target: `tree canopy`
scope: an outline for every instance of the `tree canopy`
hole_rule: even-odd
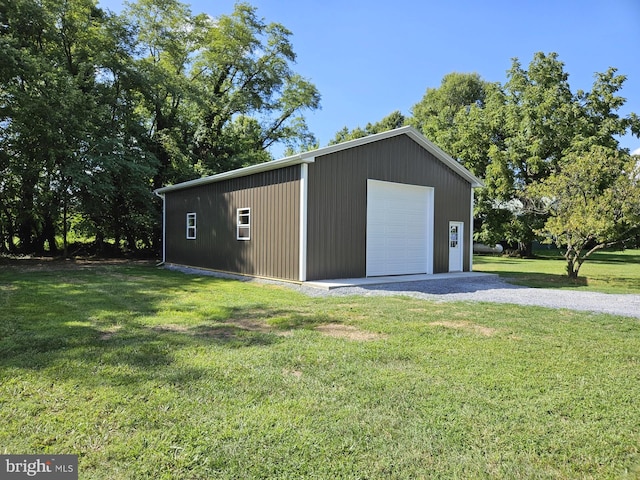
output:
[[[160,237],[159,202],[152,196],[153,188],[270,160],[269,147],[279,142],[293,152],[319,146],[304,120],[304,112],[319,108],[320,95],[315,86],[294,71],[295,56],[290,33],[282,24],[265,22],[251,5],[239,2],[232,13],[215,18],[191,12],[190,6],[177,0],[136,0],[120,16],[99,8],[96,0],[14,0],[0,3],[0,251],[35,253],[63,248],[66,254],[68,233],[93,238],[99,247],[109,238],[120,249],[157,248]],[[504,83],[484,81],[477,73],[449,73],[438,87],[428,89],[406,118],[399,110],[363,127],[340,129],[329,145],[411,124],[486,182],[477,197],[475,238],[485,242],[507,241],[518,245],[522,254],[529,254],[533,240],[553,241],[567,250],[568,272],[574,275],[592,250],[638,237],[638,164],[619,144],[619,137],[630,132],[640,137],[640,118],[635,113],[619,114],[626,101],[620,94],[626,77],[613,68],[596,74],[590,91],[572,91],[566,69],[556,53],[536,53],[526,68],[514,58]]]
[[[592,145],[585,152],[574,151],[562,159],[562,165],[543,180],[530,187],[530,196],[538,201],[538,211],[548,215],[546,222],[537,232],[564,249],[567,262],[567,275],[577,279],[582,263],[595,251],[615,244],[634,245],[640,234],[640,162],[623,151],[600,145]]]
[[[340,130],[338,131],[333,139],[329,141],[329,145],[332,145],[378,133],[402,127],[405,123],[405,116],[399,111],[395,111],[376,123],[368,123],[364,128],[358,127],[351,130],[345,126]]]
[[[158,205],[151,192],[154,188],[271,159],[267,148],[279,142],[292,146],[314,142],[302,113],[319,107],[320,95],[313,84],[294,72],[295,54],[290,40],[291,34],[283,25],[265,22],[251,5],[239,2],[231,14],[215,18],[191,12],[189,6],[176,0],[137,0],[120,16],[99,8],[96,0],[14,0],[0,3],[0,250],[29,253],[58,249],[57,239],[62,235],[65,250],[68,229],[95,239],[100,245],[107,237],[130,249],[155,246],[159,238]]]
[[[479,193],[476,214],[479,226],[476,236],[479,240],[492,243],[503,239],[517,244],[524,255],[531,254],[532,241],[543,238],[541,232],[553,233],[558,242],[566,245],[567,237],[561,237],[559,227],[550,228],[553,223],[569,221],[568,217],[559,214],[562,209],[539,208],[540,193],[545,191],[558,201],[559,182],[577,168],[583,168],[583,181],[600,182],[600,174],[593,167],[600,164],[617,165],[618,173],[623,171],[622,163],[611,160],[630,153],[619,146],[619,136],[629,132],[640,135],[640,122],[634,113],[623,117],[618,113],[626,100],[618,94],[626,79],[612,67],[603,73],[596,73],[591,91],[571,91],[564,65],[555,53],[547,54],[538,52],[525,70],[518,59],[513,59],[505,84],[485,82],[476,74],[451,74],[444,77],[440,87],[428,89],[423,99],[413,107],[413,117],[408,121],[419,128],[433,141],[484,180],[486,185]],[[608,236],[602,230],[597,237],[610,243],[618,239],[610,228]],[[580,159],[597,157],[602,162],[590,164]],[[562,203],[568,200],[566,191]]]

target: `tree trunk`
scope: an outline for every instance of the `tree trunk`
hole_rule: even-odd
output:
[[[0,221],[0,253],[6,253],[8,252],[6,239],[7,237],[7,233],[6,235],[3,226],[2,228],[2,224]]]
[[[575,281],[578,277],[580,266],[579,262],[570,261],[567,266],[567,273],[569,278]]]
[[[533,242],[529,241],[525,242],[518,242],[518,253],[520,257],[527,258],[532,258],[533,256]]]
[[[564,256],[567,261],[566,271],[569,278],[575,280],[578,278],[578,274],[581,266],[584,260],[580,258],[580,251],[578,251],[573,247],[567,245],[567,251]]]
[[[127,242],[127,247],[130,251],[135,252],[137,251],[137,248],[135,236],[132,232],[128,231],[125,236],[126,236]]]
[[[48,213],[44,223],[43,232],[43,247],[45,241],[48,243],[50,255],[54,255],[58,252],[55,235],[55,226],[51,217]]]
[[[19,249],[21,253],[33,253],[32,224],[32,219],[26,216],[20,220],[18,225],[18,229]]]
[[[66,198],[63,202],[63,254],[66,259],[68,256],[68,229],[67,222],[68,210]]]
[[[17,249],[14,241],[16,234],[14,227],[13,219],[11,214],[5,206],[4,211],[6,222],[7,238],[6,236],[7,246],[9,253],[16,253]]]
[[[35,251],[34,236],[35,231],[34,212],[34,190],[37,183],[37,175],[30,174],[25,174],[22,179],[20,193],[21,197],[17,210],[17,231],[19,242],[19,248],[21,253],[32,253]]]
[[[101,254],[104,250],[104,236],[102,232],[100,231],[96,231],[96,244],[97,252]]]

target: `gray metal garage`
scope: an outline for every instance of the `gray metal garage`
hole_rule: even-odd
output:
[[[163,255],[165,263],[194,266],[235,273],[297,281],[389,275],[424,274],[472,270],[473,189],[482,185],[476,177],[410,126],[398,129],[285,158],[158,189],[156,193],[164,198],[163,221]]]

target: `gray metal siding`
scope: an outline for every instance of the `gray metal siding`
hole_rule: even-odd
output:
[[[284,168],[167,193],[165,197],[166,207],[166,262],[207,268],[250,275],[297,280],[299,273],[300,164]],[[236,240],[236,212],[238,208],[251,208],[251,240]],[[197,213],[197,239],[186,240],[186,215],[189,211]]]
[[[465,238],[464,269],[469,270],[469,247],[472,235],[472,227],[469,223],[470,215],[471,187],[469,183],[404,134],[384,140],[318,157],[314,163],[309,165],[308,209],[307,280],[333,278],[364,277],[366,273],[366,224],[367,178],[378,180],[434,187],[434,273],[448,272],[448,221],[460,221],[464,223]]]

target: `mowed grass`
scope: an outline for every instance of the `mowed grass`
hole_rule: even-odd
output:
[[[81,479],[394,478],[640,478],[640,321],[630,318],[494,304],[440,304],[400,297],[308,298],[285,287],[194,276],[142,266],[109,266],[88,268],[35,271],[4,267],[0,274],[0,453],[78,453]]]
[[[524,259],[505,256],[474,255],[474,270],[484,272],[495,273],[517,284],[538,288],[549,288],[578,289],[588,291],[597,291],[607,293],[627,293],[640,294],[640,250],[610,251],[602,251],[594,253],[582,266],[577,280],[570,280],[566,274],[566,261],[558,250],[551,249],[536,251],[537,259]]]

